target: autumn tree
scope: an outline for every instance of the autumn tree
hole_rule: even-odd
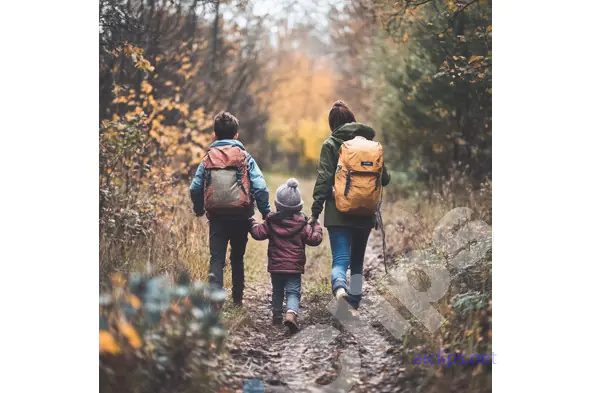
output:
[[[373,86],[369,69],[372,59],[372,51],[376,34],[380,28],[375,15],[364,2],[350,1],[337,6],[332,6],[328,15],[329,19],[331,44],[330,49],[330,55],[337,73],[337,80],[335,94],[338,98],[344,100],[352,108],[358,120],[372,125],[375,114],[373,110],[372,93]]]
[[[240,119],[242,141],[247,142],[262,141],[249,149],[254,155],[257,149],[264,149],[266,116],[252,88],[263,63],[259,49],[261,19],[244,13],[246,24],[239,24],[234,20],[225,20],[218,0],[145,1],[133,0],[100,0],[100,113],[101,117],[100,140],[100,201],[101,233],[110,235],[117,239],[140,239],[156,221],[169,220],[178,206],[179,192],[174,189],[179,182],[189,180],[212,139],[212,117],[219,110],[233,111]]]
[[[315,34],[310,26],[301,24],[290,29],[286,28],[279,33],[277,46],[274,50],[273,61],[268,69],[273,83],[273,88],[263,95],[269,115],[267,132],[272,151],[272,161],[279,166],[284,162],[290,171],[310,173],[315,169],[322,143],[330,134],[327,118],[328,111],[335,98],[335,71],[329,59],[323,56],[326,50],[326,44]]]

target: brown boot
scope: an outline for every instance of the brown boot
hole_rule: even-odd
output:
[[[284,321],[285,326],[287,326],[291,334],[292,334],[296,333],[299,329],[299,327],[297,321],[297,314],[289,310],[286,314],[285,323]]]

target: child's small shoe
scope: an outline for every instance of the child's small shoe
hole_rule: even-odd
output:
[[[299,331],[299,327],[297,321],[297,315],[296,313],[292,311],[288,311],[286,314],[285,323],[284,321],[285,326],[287,326],[291,334],[293,334]]]
[[[272,319],[272,323],[274,326],[281,325],[283,321],[282,315],[278,314],[279,315],[273,315]]]

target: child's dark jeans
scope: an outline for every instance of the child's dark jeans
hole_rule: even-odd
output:
[[[249,231],[249,223],[247,219],[241,220],[232,219],[213,218],[209,222],[210,262],[210,283],[223,287],[223,272],[225,264],[228,241],[231,246],[230,259],[232,270],[232,295],[234,303],[241,303],[244,289],[244,257]]]
[[[298,313],[301,294],[301,274],[275,273],[271,273],[272,291],[272,307],[274,316],[282,315],[282,307],[284,298],[286,294],[287,311],[292,311]]]

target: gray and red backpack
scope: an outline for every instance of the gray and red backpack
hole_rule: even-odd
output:
[[[248,216],[253,206],[253,199],[251,193],[251,185],[249,175],[248,153],[238,146],[230,145],[210,147],[203,159],[204,173],[204,203],[205,209],[209,215],[227,215]]]

